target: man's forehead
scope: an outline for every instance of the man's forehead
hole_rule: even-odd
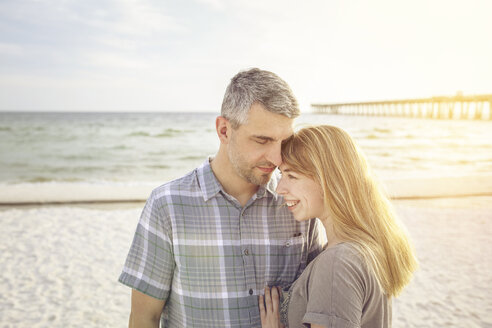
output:
[[[262,104],[256,103],[251,106],[246,123],[240,126],[246,130],[250,136],[254,136],[266,138],[270,138],[274,140],[284,140],[293,134],[293,125],[294,119],[281,114],[271,112],[265,108]]]
[[[293,126],[293,119],[285,117],[285,120],[265,121],[250,121],[240,127],[251,137],[272,141],[281,141],[286,139],[292,135],[294,131]]]

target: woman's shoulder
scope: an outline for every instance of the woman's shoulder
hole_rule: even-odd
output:
[[[342,265],[344,264],[363,265],[364,262],[362,256],[355,245],[350,242],[342,242],[330,247],[325,249],[320,253],[316,259],[316,265],[325,265],[327,264],[331,266],[337,263]]]
[[[368,279],[370,275],[367,269],[367,265],[364,260],[361,254],[353,243],[348,242],[344,242],[327,248],[316,258],[311,271],[312,278],[316,280],[320,279],[324,281],[336,281],[337,279],[362,281]]]
[[[374,276],[367,266],[363,256],[359,251],[356,244],[349,242],[345,242],[327,248],[317,257],[310,274],[306,278],[303,292],[307,303],[303,321],[311,324],[315,323],[326,326],[336,321],[336,326],[353,327],[361,327],[361,322],[379,322],[386,319],[391,310],[391,306],[378,284]],[[373,326],[386,327],[378,324]]]

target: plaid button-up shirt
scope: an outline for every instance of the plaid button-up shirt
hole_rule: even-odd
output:
[[[274,192],[278,178],[274,175],[267,186],[261,187],[245,206],[241,207],[237,200],[225,192],[215,177],[208,160],[198,168],[181,178],[167,183],[153,191],[144,208],[125,265],[118,281],[152,297],[166,301],[161,322],[161,327],[261,327],[257,298],[266,286],[288,286],[297,278],[310,260],[322,250],[321,239],[318,233],[319,223],[318,219],[302,222],[296,222],[283,204],[283,199]]]

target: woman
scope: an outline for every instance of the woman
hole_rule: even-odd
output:
[[[262,327],[282,327],[282,324],[292,328],[303,327],[391,327],[391,298],[398,295],[409,281],[418,264],[404,229],[398,221],[388,201],[372,177],[365,159],[350,136],[340,128],[329,126],[319,126],[301,129],[282,145],[283,162],[280,168],[282,176],[276,191],[284,197],[286,204],[298,222],[318,217],[324,225],[328,242],[324,251],[313,260],[286,293],[284,301],[279,304],[279,292],[277,288],[265,288],[265,296],[259,299]]]

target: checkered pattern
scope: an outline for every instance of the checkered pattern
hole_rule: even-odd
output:
[[[265,286],[285,286],[290,284],[298,277],[309,261],[321,251],[321,241],[318,232],[318,219],[300,223],[295,221],[283,204],[283,199],[274,193],[277,177],[272,178],[268,185],[260,188],[244,208],[232,197],[225,192],[215,177],[207,160],[204,164],[180,179],[170,182],[154,190],[144,208],[122,273],[119,279],[120,282],[157,299],[166,300],[165,310],[161,323],[161,327],[260,327],[258,296]]]

